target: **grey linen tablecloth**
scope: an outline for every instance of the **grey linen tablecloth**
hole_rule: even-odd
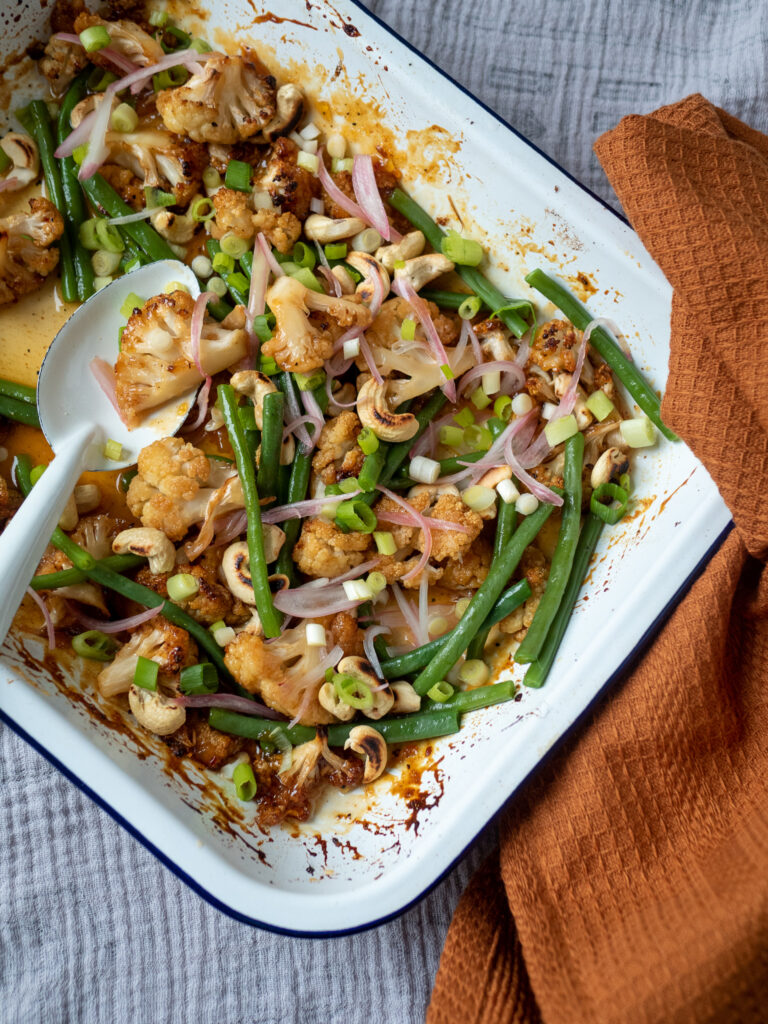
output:
[[[322,1022],[407,1024],[423,1020],[443,941],[458,897],[478,863],[495,842],[491,828],[461,865],[419,905],[398,920],[364,934],[328,941],[298,940],[272,935],[233,921],[204,902],[6,727],[0,727],[0,1022],[172,1024],[194,1020],[195,1024],[312,1024]],[[768,129],[766,106],[766,25],[762,0],[681,0],[590,2],[583,0],[542,0],[527,4],[490,0],[462,3],[458,0],[368,0],[368,7],[601,196],[617,205],[591,149],[594,138],[629,112],[642,113],[698,90],[760,130]]]

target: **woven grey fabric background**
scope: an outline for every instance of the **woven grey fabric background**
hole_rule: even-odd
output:
[[[408,1024],[422,1021],[452,911],[474,868],[493,844],[493,832],[487,834],[461,866],[418,906],[398,920],[366,934],[328,941],[297,940],[268,934],[230,920],[204,902],[6,728],[0,727],[0,1016],[3,1023],[172,1024],[194,1020],[195,1024],[329,1024]],[[766,97],[766,8],[764,0],[613,0],[539,0],[525,4],[493,0],[368,0],[368,7],[601,196],[616,203],[590,148],[595,137],[629,112],[644,112],[698,90],[757,128],[768,129]]]

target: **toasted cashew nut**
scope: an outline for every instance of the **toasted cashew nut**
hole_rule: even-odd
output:
[[[79,520],[79,516],[75,497],[73,492],[70,496],[61,514],[58,525],[62,529],[66,531],[74,530],[77,525]]]
[[[100,505],[101,497],[100,488],[95,484],[86,484],[76,486],[74,490],[74,498],[78,513],[82,515],[92,511]]]
[[[318,214],[311,214],[304,223],[304,232],[307,238],[323,243],[336,241],[353,236],[366,227],[365,223],[361,219],[353,217],[334,219]]]
[[[350,749],[355,753],[364,758],[365,764],[363,778],[363,784],[372,782],[382,774],[386,767],[387,759],[387,746],[383,736],[373,728],[367,725],[360,725],[352,729],[344,745],[344,749]]]
[[[278,89],[276,95],[276,112],[271,121],[263,128],[262,133],[266,141],[270,142],[280,135],[287,135],[295,128],[302,116],[304,105],[304,95],[298,87],[291,83],[287,83]]]
[[[395,268],[395,281],[407,279],[417,293],[426,284],[445,273],[454,269],[454,263],[445,256],[438,253],[430,253],[407,260],[404,268]]]
[[[421,704],[421,698],[416,692],[411,683],[404,681],[397,681],[391,684],[395,699],[392,710],[396,713],[410,713],[420,710]]]
[[[354,294],[356,287],[355,281],[347,270],[343,265],[339,264],[331,269],[331,273],[339,283],[342,296]]]
[[[512,469],[508,466],[500,466],[489,470],[477,481],[477,485],[492,489],[494,489],[501,481],[512,477]]]
[[[341,700],[336,693],[333,683],[329,682],[325,682],[321,687],[318,694],[318,698],[319,702],[324,709],[340,720],[347,721],[353,718],[355,713],[355,709]]]
[[[408,498],[411,499],[422,494],[428,494],[433,500],[439,496],[449,494],[457,497],[461,494],[455,484],[417,484],[410,488],[408,492]]]
[[[371,377],[362,386],[357,397],[357,412],[362,425],[368,427],[381,439],[388,441],[403,441],[412,438],[418,430],[418,421],[412,413],[395,413],[390,410],[387,399],[387,382],[379,384]]]
[[[0,141],[0,147],[12,162],[13,167],[4,179],[6,191],[17,191],[36,180],[39,172],[39,157],[36,143],[29,135],[9,131]]]
[[[394,696],[388,684],[382,689],[378,689],[382,683],[372,666],[365,658],[357,656],[349,656],[344,658],[338,663],[337,670],[340,673],[353,676],[361,681],[372,691],[373,705],[370,709],[363,709],[363,714],[372,719],[379,719],[389,712],[394,703]]]
[[[124,554],[128,552],[147,557],[149,561],[150,572],[154,574],[173,571],[175,564],[175,547],[163,532],[158,529],[147,527],[127,529],[118,534],[112,544],[112,550],[117,554]]]
[[[599,458],[592,469],[590,482],[593,490],[604,483],[618,480],[621,475],[629,471],[629,461],[627,455],[616,447],[609,447]]]
[[[248,546],[246,541],[237,541],[227,547],[222,558],[221,566],[227,586],[234,596],[250,606],[256,605],[250,569]],[[268,564],[277,558],[285,538],[285,532],[273,524],[263,524],[265,559]]]
[[[175,706],[171,700],[158,691],[150,691],[131,684],[128,694],[130,708],[139,724],[156,735],[162,736],[171,734],[181,727],[186,719],[186,711],[184,707]]]
[[[393,272],[395,262],[406,261],[422,254],[425,246],[425,237],[420,230],[415,230],[405,235],[398,243],[380,247],[375,254],[376,258],[389,272]]]
[[[276,393],[278,389],[271,379],[261,372],[252,370],[237,371],[230,379],[230,384],[236,392],[251,399],[253,403],[255,423],[260,431],[263,427],[263,404],[266,394]]]
[[[348,254],[346,262],[363,275],[363,280],[356,286],[356,293],[366,305],[371,305],[374,299],[378,295],[379,306],[383,298],[390,292],[390,276],[386,269],[371,255],[364,252],[355,251]]]

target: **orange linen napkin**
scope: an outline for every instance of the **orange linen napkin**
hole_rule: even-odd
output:
[[[428,1015],[428,1024],[507,1024],[542,1020],[548,1024],[768,1022],[768,574],[764,565],[768,548],[768,139],[696,95],[646,116],[630,116],[598,140],[595,149],[633,225],[674,288],[670,372],[662,415],[705,464],[734,515],[735,527],[636,669],[513,803],[501,827],[501,858],[487,862],[462,898],[446,942]]]

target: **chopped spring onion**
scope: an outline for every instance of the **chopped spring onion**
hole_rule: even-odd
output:
[[[373,595],[375,597],[384,590],[387,585],[387,580],[383,573],[374,571],[369,574],[366,580],[367,584]]]
[[[158,209],[171,206],[176,203],[176,199],[173,193],[165,192],[158,188],[150,186],[144,186],[145,204],[147,209]]]
[[[209,166],[203,171],[202,180],[205,187],[210,190],[216,189],[221,186],[222,182],[220,173],[213,167]]]
[[[414,457],[410,462],[408,472],[411,479],[424,484],[431,484],[435,482],[440,475],[441,471],[440,462],[427,457],[419,455]]]
[[[344,342],[343,345],[343,355],[345,359],[353,359],[360,355],[360,341],[358,337]]]
[[[201,255],[197,255],[192,261],[190,265],[193,272],[199,278],[206,279],[211,276],[213,270],[211,261],[207,256]]]
[[[95,52],[110,45],[111,38],[107,30],[101,25],[96,25],[87,28],[79,34],[80,41],[87,52]]]
[[[219,297],[222,298],[228,293],[227,285],[220,276],[216,276],[209,279],[206,285],[207,290],[211,291]]]
[[[548,421],[554,416],[558,408],[557,404],[545,400],[541,408],[541,412],[542,418]]]
[[[369,455],[377,451],[379,447],[379,440],[375,433],[368,427],[364,427],[358,435],[357,442],[364,454]]]
[[[373,595],[367,582],[363,580],[352,580],[350,581],[344,581],[342,585],[348,600],[353,601],[364,601],[369,600],[375,595]]]
[[[135,293],[130,292],[126,297],[121,306],[119,312],[123,318],[128,319],[136,309],[141,309],[146,301]]]
[[[218,689],[219,681],[215,666],[206,662],[185,667],[181,670],[179,685],[182,693],[186,695],[207,694],[215,693]]]
[[[372,692],[364,681],[354,676],[347,674],[333,673],[333,687],[338,698],[344,703],[354,708],[365,711],[372,709],[374,701]]]
[[[309,153],[302,149],[298,151],[296,162],[297,166],[313,174],[316,174],[319,166],[319,159],[317,155]]]
[[[135,110],[127,103],[120,103],[111,114],[111,126],[115,131],[123,133],[129,133],[134,131],[138,124],[138,116]]]
[[[159,664],[152,660],[142,656],[138,656],[133,679],[133,685],[146,690],[153,691],[157,691],[157,682],[159,671]]]
[[[513,411],[513,406],[511,397],[507,395],[501,395],[494,401],[493,410],[495,416],[506,422],[510,421]],[[483,377],[483,383],[485,387],[485,380]]]
[[[320,129],[312,122],[310,122],[303,127],[299,133],[301,138],[307,140],[314,140],[318,138],[320,134]]]
[[[190,573],[179,573],[168,578],[167,583],[168,596],[172,601],[177,602],[183,601],[193,596],[199,592],[199,581],[197,577]]]
[[[103,450],[104,457],[112,461],[120,461],[123,456],[123,448],[122,444],[109,438],[104,445]]]
[[[479,387],[471,394],[470,399],[473,405],[480,411],[490,405],[492,400],[483,389],[482,387]]]
[[[455,618],[460,619],[464,615],[471,602],[471,598],[463,598],[456,602],[454,609]]]
[[[30,473],[30,481],[33,486],[38,482],[47,467],[44,465],[41,464],[34,466]]]
[[[88,144],[84,143],[73,150],[72,156],[76,165],[79,166],[83,163],[88,153]]]
[[[435,684],[426,694],[429,699],[435,702],[442,702],[446,701],[452,697],[454,693],[454,687],[444,679]]]
[[[98,244],[97,248],[113,252],[120,253],[124,251],[125,245],[121,235],[116,227],[103,218],[95,218],[95,233]]]
[[[249,801],[253,799],[257,792],[257,784],[251,762],[238,764],[234,769],[232,776],[232,780],[236,788],[238,798],[242,801]]]
[[[386,556],[394,555],[396,549],[396,545],[393,534],[388,531],[373,531],[373,537],[379,554]]]
[[[529,493],[525,493],[520,495],[515,504],[516,511],[521,515],[525,516],[533,514],[537,509],[539,505],[538,499],[533,495]]]
[[[252,169],[251,165],[245,162],[237,160],[230,160],[226,169],[224,183],[227,188],[247,193],[251,193],[251,181]]]
[[[325,628],[321,623],[306,623],[305,631],[306,637],[306,645],[309,647],[326,647],[326,632]]]
[[[493,442],[493,436],[490,430],[487,426],[480,426],[473,423],[465,428],[464,435],[465,442],[474,450],[487,450]]]
[[[353,158],[337,157],[339,158],[332,158],[332,162],[331,169],[332,173],[352,172],[354,166],[354,162]]]
[[[564,442],[570,437],[578,433],[578,425],[575,417],[572,413],[558,419],[548,422],[544,429],[545,435],[548,442],[552,447]]]
[[[221,251],[216,253],[213,257],[212,264],[214,271],[220,274],[222,273],[229,274],[234,271],[234,261],[233,257]]]
[[[313,270],[316,264],[316,255],[313,249],[309,247],[306,243],[299,241],[294,246],[292,254],[293,261],[300,267]]]
[[[210,198],[204,197],[198,197],[192,204],[189,211],[189,215],[194,222],[199,223],[203,223],[208,221],[214,217],[215,213],[215,208],[213,203]]]
[[[453,448],[457,448],[464,443],[464,431],[462,428],[450,425],[444,425],[439,428],[438,434],[440,443]]]
[[[249,250],[249,246],[246,240],[233,233],[229,232],[222,237],[220,243],[222,252],[235,259],[239,259]],[[209,200],[203,200],[203,202],[209,202]]]
[[[610,525],[617,523],[626,513],[629,499],[628,491],[621,486],[610,482],[606,482],[599,485],[593,492],[590,499],[590,510],[593,515]],[[605,499],[609,499],[608,504]]]
[[[91,261],[94,273],[97,277],[104,277],[112,275],[117,271],[121,261],[121,255],[118,253],[109,252],[105,250],[98,250],[91,256]]]
[[[505,479],[497,483],[496,490],[502,500],[507,504],[511,504],[517,501],[520,496],[520,492],[511,479]]]
[[[178,281],[171,281],[164,285],[163,292],[166,294],[172,294],[177,291],[180,291],[189,294],[189,289],[185,283]]]
[[[293,378],[300,391],[312,391],[324,385],[326,378],[325,372],[319,369],[310,374],[294,373]]]
[[[464,238],[454,231],[450,231],[441,241],[441,252],[456,264],[463,266],[478,266],[483,258],[483,248],[477,241]]]
[[[496,491],[490,488],[480,485],[472,485],[462,492],[462,501],[470,508],[478,512],[482,512],[488,510],[495,504],[496,498]]]
[[[207,53],[212,51],[211,45],[206,41],[198,37],[194,37],[189,43],[189,47],[199,53]]]
[[[621,434],[626,444],[632,448],[639,448],[653,445],[656,441],[656,429],[650,419],[645,416],[622,421],[619,426]]]
[[[416,322],[411,316],[402,321],[401,328],[401,338],[404,340],[413,341],[415,338]]]
[[[447,619],[442,616],[437,616],[430,620],[428,627],[428,633],[432,638],[443,634],[448,631],[450,625]]]
[[[375,252],[382,244],[383,240],[381,235],[375,228],[366,228],[352,238],[351,243],[354,250],[370,253]]]
[[[483,301],[477,296],[473,295],[464,299],[458,309],[459,318],[466,320],[472,320],[479,312]]]
[[[455,376],[449,364],[441,364],[440,368],[444,376],[448,380],[453,380]]]
[[[101,276],[99,277],[94,277],[93,282],[94,290],[98,291],[105,287],[112,282],[114,278],[111,276]]]
[[[164,11],[154,10],[150,12],[148,20],[150,25],[157,27],[164,27],[168,21],[168,13]]]
[[[512,400],[512,412],[517,416],[521,416],[531,411],[533,407],[533,400],[527,393],[523,392],[514,396]]]
[[[395,270],[400,269],[404,269],[406,265],[404,260],[395,260],[393,265]]]
[[[224,625],[223,627],[212,631],[212,633],[214,640],[219,647],[225,647],[230,643],[235,640],[236,636],[235,630],[231,627]]]
[[[346,150],[346,140],[342,134],[334,133],[329,136],[326,143],[326,150],[329,156],[333,160],[345,158]]]
[[[598,389],[589,396],[586,401],[586,407],[598,421],[602,422],[614,411],[615,407],[613,403],[606,393],[602,390]]]
[[[308,289],[317,293],[324,294],[324,290],[315,274],[307,267],[300,267],[290,274],[291,277],[299,281]]]
[[[377,524],[377,517],[366,502],[350,500],[337,505],[335,518],[337,526],[346,531],[350,530],[365,533],[372,533]]]
[[[479,659],[469,659],[459,668],[459,678],[464,682],[471,686],[477,686],[485,684],[490,676],[490,672],[485,662]]]
[[[118,648],[117,642],[111,637],[97,630],[89,630],[74,637],[71,642],[73,650],[82,658],[103,662],[112,661]]]
[[[259,368],[261,372],[268,376],[276,375],[279,371],[279,368],[275,360],[271,357],[260,356],[260,363]],[[267,333],[266,337],[259,336],[261,341],[268,340],[271,336],[271,332],[267,327]],[[254,327],[256,327],[256,321],[263,318],[256,317],[254,321]]]
[[[358,481],[354,477],[343,479],[339,484],[334,486],[337,488],[333,493],[351,493],[354,491],[359,489]],[[325,493],[332,493],[331,487],[335,485],[329,485]]]
[[[347,243],[341,242],[329,243],[324,246],[325,257],[329,260],[342,260],[346,258],[348,249]]]
[[[501,376],[500,371],[492,371],[482,375],[482,387],[485,394],[491,396],[496,394],[500,391],[501,385]]]

